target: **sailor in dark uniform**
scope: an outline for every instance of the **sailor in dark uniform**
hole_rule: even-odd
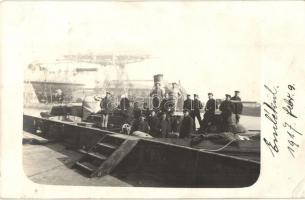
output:
[[[146,115],[145,116],[145,118],[147,121],[150,115],[150,111],[151,112],[148,106],[147,102],[145,102],[143,103],[142,114]]]
[[[131,132],[129,133],[133,133],[135,131],[140,131],[145,133],[149,133],[150,128],[147,122],[146,120],[145,122],[145,115],[143,114],[139,116],[139,118],[134,121],[131,128]]]
[[[138,102],[134,102],[133,114],[135,119],[137,119],[141,117],[142,113],[142,111],[139,107],[139,103]]]
[[[186,138],[190,137],[194,130],[193,124],[194,124],[193,118],[190,115],[190,111],[188,109],[184,109],[184,116],[181,122],[179,136],[179,138]]]
[[[192,112],[194,109],[194,103],[192,99],[190,97],[192,96],[189,94],[187,94],[187,98],[184,102],[183,107],[184,110],[187,109],[189,110],[189,113],[192,117]]]
[[[231,96],[228,94],[226,94],[226,98],[225,101],[222,102],[219,108],[221,112],[222,122],[223,131],[226,132],[230,131],[230,129],[232,125],[232,115],[234,108],[233,103],[231,101]]]
[[[156,114],[154,110],[152,110],[150,115],[148,119],[148,123],[150,127],[150,135],[154,137],[161,137],[160,133],[160,129],[159,124],[160,126],[160,120]]]
[[[233,113],[235,114],[236,124],[238,124],[240,119],[240,116],[242,112],[243,108],[243,104],[241,102],[241,98],[239,97],[240,91],[235,91],[235,96],[231,98],[231,100],[234,106]]]
[[[215,113],[216,107],[217,109],[216,101],[213,97],[213,93],[208,93],[208,100],[205,107],[204,120],[203,118],[202,125],[203,129],[205,130],[212,121],[213,121]]]
[[[161,113],[161,119],[159,124],[160,128],[160,130],[162,138],[167,138],[169,134],[171,131],[171,123],[168,117],[167,118],[167,113],[163,113],[165,112]]]

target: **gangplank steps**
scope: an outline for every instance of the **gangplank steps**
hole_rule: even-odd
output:
[[[94,172],[95,169],[96,171],[96,167],[91,164],[87,162],[82,162],[82,163],[78,161],[79,162],[75,162],[77,163],[75,164],[77,168],[82,169],[90,173]]]
[[[104,155],[96,152],[89,152],[88,155],[98,159],[103,160],[103,161],[107,159],[107,156]]]
[[[117,145],[113,145],[105,143],[99,142],[98,145],[104,147],[111,149],[116,149],[119,147]]]
[[[101,139],[86,152],[85,150],[81,150],[84,155],[81,159],[74,164],[73,167],[83,172],[90,177],[96,176],[100,176],[111,173],[112,170],[122,161],[124,157],[126,157],[131,150],[136,146],[138,139],[126,139],[106,136]]]

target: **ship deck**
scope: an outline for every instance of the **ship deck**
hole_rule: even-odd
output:
[[[89,178],[72,169],[71,168],[72,164],[81,158],[82,154],[76,151],[67,149],[64,144],[56,143],[50,143],[42,145],[24,144],[23,147],[23,166],[26,176],[32,181],[39,184],[56,185],[90,186],[110,186],[131,187],[138,186],[136,187],[147,186],[154,187],[167,186],[161,182],[152,178],[144,174],[138,174],[132,173],[125,177],[122,177],[115,174],[106,175],[98,178]],[[38,140],[43,140],[42,138],[38,139],[35,135],[25,132],[24,133],[24,137],[28,138],[34,138]]]
[[[133,172],[123,175],[119,172],[115,172],[98,178],[89,178],[79,173],[71,168],[72,164],[81,158],[82,154],[74,150],[70,149],[63,143],[49,141],[45,141],[45,139],[24,131],[24,137],[25,141],[30,141],[33,139],[40,144],[29,142],[25,142],[23,145],[23,165],[25,173],[29,179],[39,184],[58,185],[110,186],[124,186],[128,187],[132,186],[139,187],[170,187],[171,185],[164,182],[151,174],[140,172]],[[259,163],[260,161],[260,143],[259,139],[255,141],[244,141],[237,146],[231,145],[224,150],[216,153],[236,157],[241,159]],[[190,139],[164,138],[156,138],[152,139],[145,139],[172,146],[182,146],[191,149],[208,149],[212,150],[221,148],[224,144],[219,144],[206,140],[202,141],[197,145],[190,147]],[[243,117],[243,123],[249,123],[248,129],[257,130],[260,122],[257,118],[253,121],[250,117]],[[25,109],[24,113],[27,114],[38,117],[41,109]],[[125,137],[125,135],[117,134],[120,136]]]

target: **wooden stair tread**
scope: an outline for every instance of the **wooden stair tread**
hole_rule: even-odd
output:
[[[106,160],[107,158],[108,157],[100,153],[96,152],[88,152],[87,154],[90,156],[97,158],[101,160]]]
[[[81,162],[83,163],[79,162],[76,162],[76,165],[90,172],[91,174],[95,169],[96,171],[96,167],[91,164],[87,162]]]
[[[117,149],[118,147],[119,146],[109,144],[107,143],[99,142],[98,145],[101,146],[106,147],[112,149]]]

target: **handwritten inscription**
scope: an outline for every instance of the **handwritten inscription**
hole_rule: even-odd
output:
[[[288,138],[287,143],[288,141],[287,148],[293,158],[295,158],[295,153],[296,149],[300,146],[297,142],[297,137],[295,136],[303,135],[301,132],[297,131],[295,127],[295,122],[293,127],[289,122],[284,122],[283,125],[287,134],[288,134]],[[294,92],[296,89],[294,85],[288,85],[288,89],[287,96],[283,99],[286,105],[283,107],[282,108],[286,113],[288,116],[290,121],[293,121],[298,118],[294,113],[294,105],[295,101],[294,96]]]
[[[287,114],[294,118],[298,118],[297,117],[294,113],[293,115],[294,101],[294,94],[292,93],[295,89],[294,85],[288,85],[289,92],[288,90],[286,98],[284,98],[284,102],[286,103],[286,106],[282,107],[285,112],[286,110],[286,114]]]
[[[295,154],[296,150],[300,147],[300,145],[297,140],[297,137],[304,135],[300,131],[296,130],[296,121],[298,117],[295,112],[294,108],[296,101],[295,96],[295,92],[296,88],[294,84],[289,84],[287,87],[288,90],[285,97],[282,99],[284,105],[281,109],[278,108],[279,102],[278,96],[279,86],[272,87],[265,85],[263,86],[266,90],[266,95],[270,101],[263,102],[264,108],[264,116],[268,121],[272,128],[272,135],[271,139],[263,138],[265,143],[269,149],[273,157],[280,152],[279,141],[280,137],[279,120],[278,114],[282,111],[289,117],[286,121],[282,121],[284,129],[283,129],[286,133],[288,138],[287,143],[287,149],[292,157],[295,158]]]
[[[271,99],[269,102],[265,102],[263,103],[264,107],[265,115],[264,115],[269,121],[272,125],[273,133],[273,138],[271,142],[268,139],[264,138],[264,141],[265,143],[268,147],[273,156],[274,156],[274,154],[279,152],[279,149],[277,144],[278,142],[278,124],[277,101],[278,86],[275,87],[274,86],[272,90],[269,86],[265,85],[264,86],[267,92],[267,97],[270,97],[271,95]]]

